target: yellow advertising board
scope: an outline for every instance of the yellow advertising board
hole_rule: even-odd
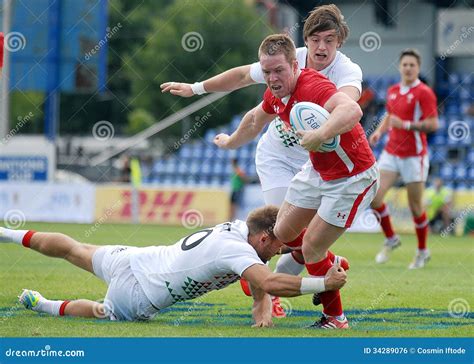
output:
[[[137,190],[138,223],[144,223],[166,225],[183,225],[189,227],[209,226],[224,222],[229,218],[230,201],[229,194],[225,190],[211,189],[145,188],[141,188]],[[132,199],[132,190],[130,186],[111,185],[97,186],[96,193],[96,202],[95,217],[96,221],[102,221],[124,223],[132,222],[134,206]]]

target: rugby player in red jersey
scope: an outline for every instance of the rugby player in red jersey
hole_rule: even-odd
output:
[[[428,220],[423,205],[423,195],[429,168],[429,163],[426,133],[436,131],[438,127],[437,101],[434,92],[425,84],[419,80],[421,57],[415,49],[407,49],[401,52],[399,59],[399,69],[401,77],[401,82],[388,88],[386,106],[387,114],[370,138],[371,144],[376,144],[384,133],[389,131],[389,139],[378,161],[381,177],[380,187],[371,205],[376,214],[379,218],[382,229],[386,238],[382,249],[376,256],[376,263],[384,263],[389,260],[390,253],[401,244],[399,237],[394,232],[390,219],[389,211],[383,200],[386,193],[400,177],[407,188],[409,207],[413,216],[418,243],[418,248],[413,262],[409,265],[409,269],[422,268],[430,258],[430,253],[427,248]]]

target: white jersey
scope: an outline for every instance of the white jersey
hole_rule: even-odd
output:
[[[162,309],[177,302],[195,298],[213,290],[219,290],[238,280],[246,269],[255,264],[264,264],[248,241],[249,230],[245,222],[237,220],[236,221],[218,225],[213,228],[205,229],[185,237],[172,246],[155,246],[135,249],[131,254],[130,261],[131,269],[151,303],[158,309]]]
[[[268,150],[275,150],[274,148],[283,147],[287,156],[298,159],[298,164],[301,160],[300,168],[308,158],[308,152],[299,145],[299,140],[294,132],[288,131],[280,119],[276,118],[269,126],[267,131],[262,137],[264,143],[268,144]],[[334,83],[338,89],[345,86],[352,86],[357,88],[361,93],[362,87],[362,71],[360,67],[351,61],[349,57],[338,51],[337,51],[334,60],[325,68],[319,72],[325,76]],[[253,80],[258,83],[265,83],[263,72],[260,63],[256,62],[251,65],[250,75]],[[296,56],[298,63],[300,69],[306,68],[307,52],[307,47],[301,47],[296,49]]]

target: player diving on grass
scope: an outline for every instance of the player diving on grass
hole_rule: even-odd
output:
[[[296,57],[299,69],[306,68],[314,69],[329,78],[336,86],[338,90],[346,94],[355,101],[359,99],[362,88],[362,72],[360,67],[344,54],[338,50],[345,42],[349,34],[349,29],[339,9],[335,4],[315,7],[309,14],[304,23],[303,34],[305,46],[296,49]],[[292,179],[301,169],[308,159],[308,152],[301,146],[297,137],[291,130],[287,129],[280,118],[275,118],[260,139],[257,147],[255,159],[257,173],[261,184],[265,204],[281,206],[284,201],[285,195]],[[162,91],[183,97],[190,97],[208,92],[231,91],[257,83],[265,84],[265,79],[260,62],[256,62],[250,65],[245,65],[231,69],[202,82],[198,82],[194,84],[175,82],[166,82],[161,85]],[[278,261],[274,272],[296,275],[300,274],[304,269],[304,259],[300,249],[293,249],[291,253],[282,255]],[[280,304],[278,297],[273,297],[273,317],[284,317],[285,313]],[[232,137],[227,139],[225,135],[220,135],[218,140],[220,146],[234,149],[236,140]],[[252,134],[252,139],[258,135],[262,130],[253,125],[240,124],[243,132],[247,128]],[[320,302],[316,296],[314,302]]]
[[[299,70],[296,57],[296,51],[293,41],[287,35],[278,34],[266,37],[259,48],[259,58],[267,86],[262,103],[247,113],[238,128],[231,136],[225,135],[218,135],[217,145],[227,148],[237,148],[258,135],[254,130],[260,130],[278,116],[287,127],[291,126],[289,117],[292,107],[299,102],[308,101],[324,107],[330,114],[326,122],[317,129],[298,132],[300,143],[309,153],[309,159],[298,174],[292,179],[285,197],[285,201],[280,208],[274,232],[276,237],[292,248],[301,245],[306,268],[310,276],[323,277],[332,266],[332,253],[327,250],[351,225],[361,212],[368,208],[377,191],[379,175],[374,156],[370,148],[363,129],[359,122],[362,112],[358,104],[343,92],[338,92],[335,85],[325,77],[312,69]],[[348,321],[343,312],[339,289],[319,294],[323,307],[323,317],[312,326],[317,328],[334,329],[344,329],[349,327]],[[334,151],[328,152],[317,151],[325,141],[340,135],[340,143]]]
[[[304,278],[283,274],[272,273],[264,263],[281,250],[283,243],[275,237],[273,231],[279,209],[273,205],[252,210],[246,221],[228,222],[193,233],[170,246],[133,247],[129,246],[97,246],[81,243],[63,234],[0,228],[0,242],[10,242],[25,246],[49,257],[62,258],[104,280],[108,286],[104,304],[85,299],[69,300],[49,300],[36,291],[25,289],[18,298],[27,309],[56,316],[73,316],[131,321],[152,319],[159,311],[177,302],[193,299],[212,291],[224,288],[236,281],[242,276],[250,282],[254,298],[253,315],[254,327],[267,327],[272,325],[270,294],[289,297],[340,289],[346,283],[346,273],[340,265],[340,257],[335,257],[333,267],[321,278]]]

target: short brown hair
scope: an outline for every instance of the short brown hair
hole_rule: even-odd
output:
[[[271,205],[266,206],[255,209],[250,212],[247,218],[246,223],[249,229],[249,234],[254,235],[262,232],[266,232],[272,239],[276,238],[273,232],[277,217],[279,209],[277,206]]]
[[[305,21],[303,29],[303,36],[305,41],[310,36],[317,32],[321,32],[331,30],[335,30],[339,41],[342,46],[349,34],[349,29],[339,8],[333,4],[315,7],[309,14],[309,15]]]
[[[399,60],[400,63],[402,59],[405,56],[411,56],[415,57],[418,63],[418,65],[421,65],[421,56],[417,49],[411,48],[409,48],[404,50],[400,53]]]
[[[296,59],[296,48],[294,43],[292,39],[288,35],[284,34],[274,34],[266,37],[262,42],[259,48],[258,54],[259,60],[262,55],[270,55],[283,54],[290,65],[292,61]]]

